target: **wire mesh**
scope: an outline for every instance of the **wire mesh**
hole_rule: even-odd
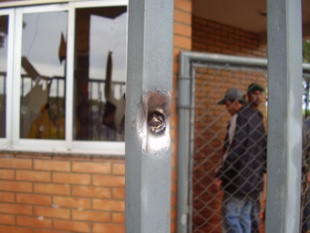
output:
[[[301,232],[304,233],[309,233],[310,231],[310,118],[306,117],[303,124],[303,149],[302,162],[303,160],[302,169],[302,188],[301,209]],[[308,94],[306,98],[309,98]],[[306,90],[309,92],[308,88]],[[309,85],[304,85],[307,86]]]
[[[222,211],[224,204],[223,198],[227,199],[227,195],[216,186],[216,170],[223,161],[223,149],[230,115],[225,106],[216,104],[230,87],[240,88],[245,94],[250,83],[257,83],[263,86],[265,90],[260,97],[261,101],[258,109],[261,113],[266,132],[268,131],[267,118],[268,95],[267,80],[267,61],[263,59],[254,59],[242,57],[213,54],[189,53],[183,52],[180,57],[181,65],[179,83],[179,93],[180,99],[179,104],[181,124],[178,125],[185,128],[179,140],[180,145],[187,144],[189,146],[179,146],[180,159],[178,164],[182,168],[178,177],[188,178],[189,184],[179,185],[178,190],[184,191],[188,190],[188,196],[182,195],[181,200],[178,204],[178,216],[179,222],[178,229],[182,232],[193,232],[197,233],[204,232],[212,233],[229,232],[223,229],[223,220]],[[300,213],[300,232],[310,232],[306,227],[310,222],[310,172],[310,152],[307,145],[310,141],[310,137],[306,137],[308,128],[305,127],[307,121],[304,121],[303,132],[303,162],[300,166],[303,178],[300,183],[302,187]],[[266,188],[266,174],[259,176],[263,177],[264,189],[260,192],[253,209],[259,210],[255,216],[259,218],[260,222],[257,230],[252,232],[264,232],[265,218]],[[309,115],[309,80],[310,66],[303,64],[303,102],[301,110],[305,120]],[[242,173],[243,169],[256,171],[256,166],[244,164],[235,173]],[[189,206],[189,220],[184,228],[184,217]],[[243,176],[244,180],[250,179],[251,175]],[[187,149],[189,149],[189,162],[187,158]],[[235,193],[231,193],[231,197],[238,192],[237,188]],[[241,201],[249,196],[245,194]],[[233,232],[243,232],[241,229]],[[188,165],[188,172],[184,165]],[[256,118],[255,122],[262,121]],[[231,174],[228,179],[234,178]],[[254,139],[252,144],[257,144]],[[257,167],[261,166],[258,162]],[[255,127],[251,129],[255,131]]]
[[[222,207],[223,191],[219,191],[216,187],[216,168],[218,168],[223,160],[223,150],[227,126],[230,116],[224,105],[218,105],[217,103],[224,95],[229,88],[240,88],[245,94],[248,86],[252,83],[258,83],[265,87],[267,82],[266,75],[266,71],[259,69],[247,69],[240,67],[236,69],[227,65],[222,67],[218,66],[204,67],[195,68],[195,102],[194,125],[194,151],[192,165],[192,231],[196,233],[204,232],[214,233],[218,233],[222,232],[223,220],[221,212]],[[262,101],[258,109],[262,112],[265,128],[266,126],[266,96],[267,92],[263,92]],[[264,197],[261,203],[264,206]],[[257,142],[251,142],[252,145]],[[267,148],[260,148],[264,150]]]

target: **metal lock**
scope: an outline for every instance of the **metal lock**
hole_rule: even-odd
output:
[[[143,142],[142,145],[144,150],[148,152],[153,152],[158,151],[162,149],[169,148],[170,144],[170,111],[171,93],[167,91],[162,91],[157,90],[153,91],[148,91],[143,95],[142,102],[142,112],[140,116],[140,137]]]
[[[164,133],[166,129],[166,125],[165,116],[163,113],[158,110],[154,110],[154,111],[149,112],[147,118],[147,125],[150,132],[151,133],[157,135],[163,134]]]

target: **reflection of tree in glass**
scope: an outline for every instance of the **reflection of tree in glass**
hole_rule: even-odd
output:
[[[1,16],[0,19],[0,47],[3,47],[4,41],[7,35],[8,31],[8,16]]]
[[[310,40],[307,40],[303,42],[303,62],[306,63],[310,63]]]

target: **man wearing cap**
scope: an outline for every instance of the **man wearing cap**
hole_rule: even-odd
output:
[[[264,88],[260,85],[256,83],[253,83],[248,86],[247,93],[248,101],[250,105],[254,110],[258,110],[258,108],[261,102],[263,101],[261,99],[262,95],[263,91],[264,93]]]
[[[231,116],[225,139],[222,164],[216,174],[221,183],[221,188],[224,192],[222,205],[223,223],[224,233],[250,233],[252,224],[251,217],[251,210],[256,200],[256,198],[263,189],[263,174],[266,160],[265,149],[265,131],[262,119],[259,115],[257,111],[253,110],[246,102],[242,91],[236,88],[230,88],[222,99],[217,104],[225,105]]]
[[[253,110],[258,111],[258,113],[263,119],[263,114],[258,110],[259,106],[262,102],[261,98],[264,91],[264,88],[259,84],[255,83],[251,83],[248,87],[247,92],[248,103]],[[256,203],[253,207],[251,211],[252,225],[252,233],[259,233],[260,214],[261,210],[260,205],[261,207],[260,198],[260,194],[257,198]],[[264,212],[265,211],[261,212],[264,213]]]

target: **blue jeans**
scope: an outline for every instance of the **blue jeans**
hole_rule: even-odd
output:
[[[255,199],[254,199],[247,197],[237,197],[233,195],[228,193],[224,193],[223,200],[222,208],[223,220],[223,224],[224,232],[227,233],[251,233],[251,210],[253,206],[254,204],[255,206]]]
[[[260,223],[260,196],[258,196],[258,197],[254,199],[254,203],[252,207],[251,211],[252,227],[251,225],[252,230],[251,233],[259,233]]]

